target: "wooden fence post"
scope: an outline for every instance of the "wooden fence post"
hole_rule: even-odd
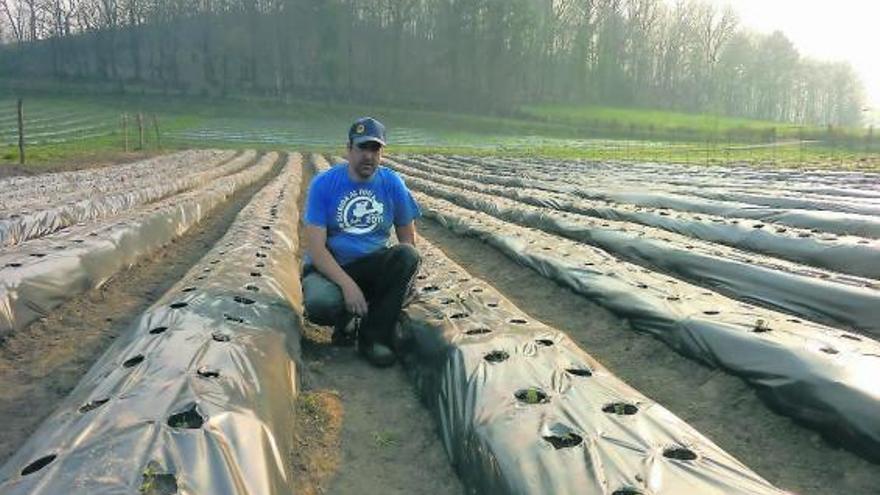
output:
[[[139,132],[139,150],[144,150],[144,130],[143,115],[140,111],[137,115],[137,120]]]
[[[23,98],[19,98],[17,102],[17,113],[18,129],[19,139],[18,143],[19,147],[19,160],[21,165],[26,164],[25,149],[24,120]]]
[[[128,124],[128,116],[125,112],[122,115],[122,129],[124,137],[124,151],[127,153],[130,149],[129,145]]]
[[[158,117],[154,114],[152,118],[153,122],[154,130],[155,130],[157,145],[157,149],[161,149],[161,138],[159,124]]]

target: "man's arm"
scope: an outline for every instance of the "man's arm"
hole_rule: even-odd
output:
[[[338,285],[342,291],[347,310],[355,315],[364,316],[367,312],[367,304],[362,292],[356,283],[340,266],[326,247],[326,228],[306,224],[305,231],[307,250],[315,267],[319,272]]]
[[[415,223],[416,222],[412,221],[406,225],[400,226],[395,226],[395,230],[398,241],[402,244],[409,244],[415,247],[416,236],[416,232]]]

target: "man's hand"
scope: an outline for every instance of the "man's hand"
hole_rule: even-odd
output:
[[[346,308],[349,312],[360,317],[366,316],[368,310],[368,306],[365,298],[361,290],[357,284],[352,282],[352,283],[341,286]]]

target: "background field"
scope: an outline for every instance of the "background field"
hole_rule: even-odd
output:
[[[28,163],[38,167],[66,160],[124,153],[123,115],[127,115],[129,150],[143,152],[194,147],[252,147],[260,149],[294,147],[311,151],[338,152],[344,145],[346,128],[356,116],[373,115],[387,123],[392,152],[427,152],[517,156],[528,155],[567,158],[671,162],[706,164],[757,163],[770,165],[876,169],[880,144],[870,129],[826,129],[733,118],[649,110],[593,107],[524,106],[510,118],[398,108],[262,99],[202,99],[159,96],[59,96],[45,93],[25,94],[25,129]],[[0,92],[0,164],[18,163],[15,96]],[[145,149],[140,151],[135,115],[144,114]],[[160,130],[157,138],[154,116]]]

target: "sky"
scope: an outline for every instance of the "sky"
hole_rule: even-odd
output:
[[[782,31],[794,44],[803,56],[824,60],[848,60],[859,74],[866,91],[869,105],[873,111],[880,112],[880,0],[707,0],[721,7],[729,5],[738,13],[741,26],[760,32],[769,33],[775,30]]]

